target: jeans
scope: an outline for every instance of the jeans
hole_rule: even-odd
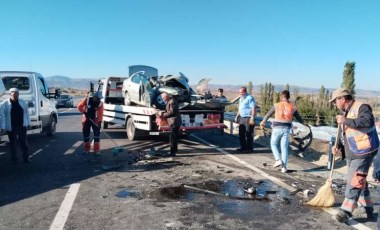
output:
[[[290,132],[291,128],[289,127],[275,127],[272,129],[271,140],[271,149],[273,153],[274,157],[276,161],[281,159],[282,163],[282,167],[288,168],[287,167],[288,155],[288,151]],[[279,146],[280,144],[281,150],[281,154],[280,156]]]

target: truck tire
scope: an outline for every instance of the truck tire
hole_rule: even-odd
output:
[[[127,121],[126,127],[126,131],[128,139],[132,141],[133,140],[135,140],[135,137],[136,131],[134,123],[133,118],[129,118]]]
[[[128,92],[125,92],[124,99],[124,105],[129,106],[131,105],[131,101],[130,96]]]
[[[108,129],[108,122],[104,121],[103,122],[103,129]]]
[[[47,128],[47,136],[52,137],[56,131],[56,126],[57,122],[55,117],[51,116],[49,126]]]

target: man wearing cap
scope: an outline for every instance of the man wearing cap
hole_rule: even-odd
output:
[[[342,153],[342,158],[346,158],[348,168],[347,171],[347,181],[345,193],[345,198],[338,212],[334,217],[339,222],[344,223],[351,217],[354,210],[358,205],[364,207],[367,215],[368,220],[374,218],[373,211],[373,203],[371,199],[366,178],[370,167],[379,147],[379,139],[376,131],[374,118],[371,107],[367,104],[362,103],[355,100],[350,92],[346,89],[339,88],[333,92],[330,102],[334,103],[341,113],[336,116],[337,125],[341,127],[341,132],[337,140],[337,146],[332,148],[332,154]]]
[[[101,125],[103,117],[103,110],[104,112],[103,102],[100,101],[103,97],[100,91],[96,91],[91,98],[88,94],[87,97],[83,98],[77,106],[77,108],[82,114],[82,129],[84,144],[84,149],[83,154],[87,154],[90,150],[91,146],[90,141],[90,133],[92,127],[94,138],[94,152],[95,156],[100,156],[100,133]]]
[[[15,163],[17,162],[17,138],[19,139],[23,155],[23,159],[24,163],[29,163],[30,161],[27,140],[27,129],[31,123],[28,111],[28,107],[26,101],[19,98],[19,90],[16,88],[9,89],[10,97],[9,99],[3,101],[0,106],[0,112],[1,122],[0,126],[1,130],[5,130],[8,136],[10,143],[10,149],[12,161]]]

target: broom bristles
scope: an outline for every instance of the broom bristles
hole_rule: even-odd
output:
[[[316,196],[311,200],[306,203],[308,205],[318,207],[332,207],[335,202],[335,196],[334,191],[332,188],[332,180],[328,179],[324,185],[320,188]]]

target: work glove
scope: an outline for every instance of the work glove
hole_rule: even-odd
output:
[[[251,117],[249,121],[249,123],[251,126],[255,126],[255,124],[254,117]]]
[[[157,111],[156,114],[157,116],[162,117],[163,113],[163,111]]]

